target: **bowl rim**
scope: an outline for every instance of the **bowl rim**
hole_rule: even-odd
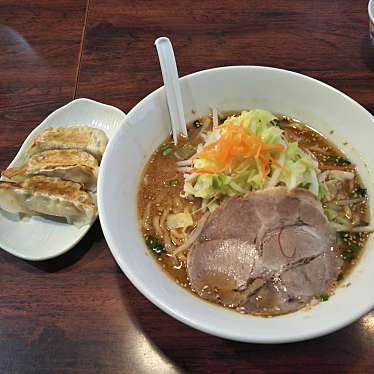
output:
[[[103,233],[109,248],[115,260],[123,272],[130,281],[141,294],[163,311],[179,321],[198,330],[220,338],[249,343],[272,344],[288,343],[309,340],[332,333],[350,324],[366,314],[374,307],[374,301],[366,308],[350,314],[349,318],[345,318],[340,322],[333,322],[327,327],[318,327],[312,332],[298,332],[287,336],[261,337],[248,334],[244,335],[232,334],[220,331],[219,327],[214,328],[210,328],[191,318],[187,314],[175,312],[173,308],[169,306],[167,302],[161,301],[158,296],[149,291],[146,285],[139,281],[134,271],[123,261],[115,244],[106,221],[103,209],[103,200],[102,193],[104,184],[103,171],[110,156],[108,150],[120,131],[119,130],[110,141],[102,160],[98,178],[97,190],[99,215]],[[364,113],[374,122],[374,116],[366,109],[353,99],[346,94],[335,88],[317,79],[289,70],[266,66],[248,65],[238,65],[236,66],[226,66],[207,69],[192,73],[179,78],[180,82],[193,78],[206,73],[225,70],[234,70],[247,69],[263,71],[275,71],[283,74],[292,75],[311,82],[342,96],[358,109]],[[131,118],[131,113],[139,108],[159,94],[165,88],[162,86],[147,95],[132,108],[127,114],[127,118]],[[207,303],[205,300],[199,300],[202,302]],[[223,307],[216,306],[218,309]]]

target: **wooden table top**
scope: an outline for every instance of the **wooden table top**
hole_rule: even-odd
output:
[[[300,72],[321,80],[343,91],[374,114],[374,50],[368,40],[367,0],[325,0],[179,1],[157,0],[136,1],[124,0],[31,0],[27,1],[1,0],[0,8],[0,168],[6,167],[29,132],[51,112],[76,97],[87,97],[116,106],[127,112],[142,98],[162,84],[161,75],[153,42],[159,35],[172,38],[181,75],[216,66],[233,65],[257,65],[274,66]],[[23,261],[0,250],[0,373],[135,373],[214,372],[285,373],[328,372],[355,373],[374,372],[374,311],[337,333],[306,342],[282,345],[260,345],[231,342],[201,333],[169,317],[143,297],[122,273],[113,260],[98,221],[78,246],[60,258],[38,263]]]

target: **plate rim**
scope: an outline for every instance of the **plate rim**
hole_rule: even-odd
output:
[[[37,135],[40,131],[49,127],[46,125],[51,118],[58,113],[64,111],[68,111],[72,106],[79,105],[82,103],[88,103],[95,106],[109,109],[114,112],[116,112],[123,117],[123,119],[120,125],[118,125],[112,136],[108,140],[108,145],[116,132],[124,123],[126,119],[126,113],[116,107],[87,98],[78,98],[72,100],[48,114],[26,137],[13,159],[10,163],[7,168],[11,167],[17,163],[23,156],[29,144]],[[91,224],[82,227],[82,231],[77,236],[68,246],[54,253],[44,256],[30,256],[19,251],[9,246],[0,238],[0,249],[1,249],[18,258],[29,261],[45,261],[62,255],[70,250],[81,241],[99,217],[98,212],[96,217]]]

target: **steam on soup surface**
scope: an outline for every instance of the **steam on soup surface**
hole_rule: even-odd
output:
[[[139,217],[144,240],[165,272],[177,283],[205,299],[244,313],[269,316],[291,312],[317,300],[326,301],[333,292],[334,288],[356,262],[368,236],[366,227],[369,223],[367,194],[355,167],[332,143],[311,128],[296,120],[262,110],[252,110],[239,113],[212,114],[196,120],[188,126],[188,139],[180,138],[176,147],[168,137],[151,157],[145,168],[138,195]]]

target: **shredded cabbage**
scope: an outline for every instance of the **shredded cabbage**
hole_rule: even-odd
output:
[[[191,214],[187,212],[181,212],[183,213],[171,214],[168,215],[166,221],[168,229],[185,228],[193,225],[193,220]]]
[[[318,165],[309,154],[305,152],[299,147],[297,142],[288,143],[283,134],[283,130],[276,125],[277,117],[265,110],[258,109],[249,111],[244,111],[239,115],[228,117],[222,125],[216,126],[205,137],[205,143],[198,146],[198,152],[193,156],[192,169],[193,177],[185,176],[184,193],[203,199],[203,206],[213,211],[224,198],[239,195],[243,195],[249,192],[275,186],[285,186],[290,189],[297,187],[305,188],[317,195],[321,193],[317,177]],[[233,125],[244,127],[245,133],[241,128],[237,135],[230,135],[231,139],[236,136],[245,138],[248,134],[247,143],[237,144],[233,142],[231,148],[222,150],[218,149],[221,145],[219,139],[225,139]],[[259,144],[257,152],[247,153],[242,144],[248,144],[248,139],[254,139]],[[224,168],[217,164],[217,159],[223,162],[230,157],[231,164],[227,164]],[[212,149],[216,152],[215,157],[206,157]],[[262,150],[268,150],[264,157],[260,157]]]

